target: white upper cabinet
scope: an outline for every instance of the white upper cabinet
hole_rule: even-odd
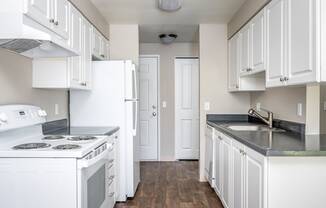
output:
[[[286,8],[286,0],[274,0],[267,6],[266,11],[266,21],[267,25],[266,32],[267,39],[266,44],[266,82],[267,87],[279,86],[284,84],[284,78],[286,73],[285,70],[286,65],[285,60],[286,62],[285,54],[286,56],[285,43],[285,38],[286,24],[285,20],[286,16],[285,14]]]
[[[229,91],[237,91],[239,88],[239,57],[238,52],[239,54],[238,45],[239,35],[237,35],[235,36],[229,40],[228,44],[229,52],[229,58],[228,65],[229,63],[228,78],[228,87]]]
[[[319,30],[320,28],[318,24],[319,21],[326,21],[321,19],[320,13],[317,9],[317,5],[321,2],[317,0],[274,0],[267,5],[266,14],[267,12],[267,87],[274,87],[286,85],[302,85],[315,82],[325,81],[320,78],[321,74],[321,67],[318,58],[321,54],[320,46],[318,37],[320,37]]]
[[[251,69],[250,57],[251,49],[251,29],[250,25],[246,25],[240,32],[241,41],[240,46],[240,73],[247,72],[249,72]]]
[[[42,25],[47,27],[50,28],[50,27],[54,21],[51,16],[52,16],[52,13],[51,9],[53,8],[52,4],[52,0],[24,0],[25,2],[26,8],[26,12],[25,14],[34,20]]]
[[[251,69],[256,72],[259,71],[264,71],[265,69],[265,15],[264,10],[257,14],[251,22],[251,51]]]
[[[313,82],[317,82],[317,65],[316,54],[317,50],[316,33],[316,26],[318,23],[316,20],[316,0],[288,0],[287,18],[288,20],[288,74],[287,76],[288,80],[288,84],[300,84]]]
[[[91,89],[92,79],[92,46],[93,28],[92,26],[88,21],[84,20],[83,29],[83,56],[82,54],[83,58],[82,57],[83,62],[82,81],[83,86],[87,89]]]
[[[25,0],[26,10],[25,14],[37,22],[51,30],[63,38],[68,40],[69,34],[69,9],[70,3],[66,0]]]
[[[97,30],[94,27],[93,37],[94,35],[93,42],[93,47],[92,54],[95,59],[100,60],[107,60],[108,58],[108,42],[104,36]]]
[[[69,9],[70,5],[67,0],[53,0],[54,9],[54,13],[53,15],[54,19],[53,28],[54,32],[55,32],[64,38],[67,39],[69,38]]]

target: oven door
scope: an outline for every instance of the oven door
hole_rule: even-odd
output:
[[[82,159],[78,160],[77,164],[78,172],[78,208],[107,208],[109,203],[108,198],[109,198],[108,183],[109,185],[108,169],[109,161],[108,156],[109,150],[107,149],[91,159]]]

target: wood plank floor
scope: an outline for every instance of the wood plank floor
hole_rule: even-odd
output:
[[[129,207],[136,208],[223,208],[223,207],[219,199],[214,192],[209,186],[208,183],[200,183],[198,180],[198,162],[189,161],[183,161],[179,162],[141,162],[141,182],[139,186],[135,197],[126,203],[119,203],[114,207],[119,208],[125,208]]]

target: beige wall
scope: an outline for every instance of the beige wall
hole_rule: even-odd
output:
[[[110,59],[116,60],[123,59],[121,60],[128,59],[133,60],[137,65],[139,61],[139,28],[137,24],[131,24],[119,25],[111,24],[110,27]]]
[[[194,43],[176,43],[169,45],[156,44],[146,43],[142,43],[140,46],[140,55],[160,55],[160,77],[162,81],[160,83],[160,97],[161,95],[160,103],[166,100],[167,104],[167,108],[161,108],[161,124],[160,159],[163,161],[171,161],[175,160],[175,120],[174,91],[175,93],[174,84],[174,60],[176,56],[198,56],[198,44]]]
[[[93,25],[95,25],[97,29],[103,33],[108,39],[109,37],[109,26],[105,19],[98,10],[91,2],[90,0],[68,0],[73,4],[91,21]]]
[[[200,180],[204,181],[205,141],[205,136],[206,114],[246,114],[250,106],[250,95],[247,93],[229,93],[227,87],[227,25],[211,24],[201,24],[200,27],[200,90]],[[204,102],[210,102],[211,109],[208,112],[204,111]]]
[[[228,38],[229,38],[243,26],[255,13],[267,3],[271,0],[247,0],[242,6],[236,13],[231,20],[228,25]]]
[[[261,107],[270,110],[275,113],[275,118],[284,120],[297,122],[301,123],[305,123],[306,119],[306,87],[304,86],[302,87],[287,87],[268,89],[264,92],[257,92],[251,93],[251,106],[254,107],[256,106],[256,103],[261,103]],[[297,104],[302,102],[303,106],[303,116],[297,116]]]
[[[0,100],[0,105],[7,104],[30,104],[39,106],[46,110],[48,114],[47,120],[49,121],[58,119],[67,118],[68,113],[67,112],[68,101],[67,96],[67,91],[61,90],[50,90],[32,89],[32,63],[31,59],[2,50],[0,50],[0,89],[1,93]],[[59,115],[54,115],[54,104],[59,104]]]

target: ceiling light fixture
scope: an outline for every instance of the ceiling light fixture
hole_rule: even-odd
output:
[[[161,34],[160,36],[159,34],[159,37],[162,43],[167,45],[173,43],[176,39],[178,36],[175,34],[168,34],[170,35],[165,34]]]
[[[182,5],[182,0],[158,0],[158,7],[162,10],[168,12],[172,12],[176,11],[180,9]]]

